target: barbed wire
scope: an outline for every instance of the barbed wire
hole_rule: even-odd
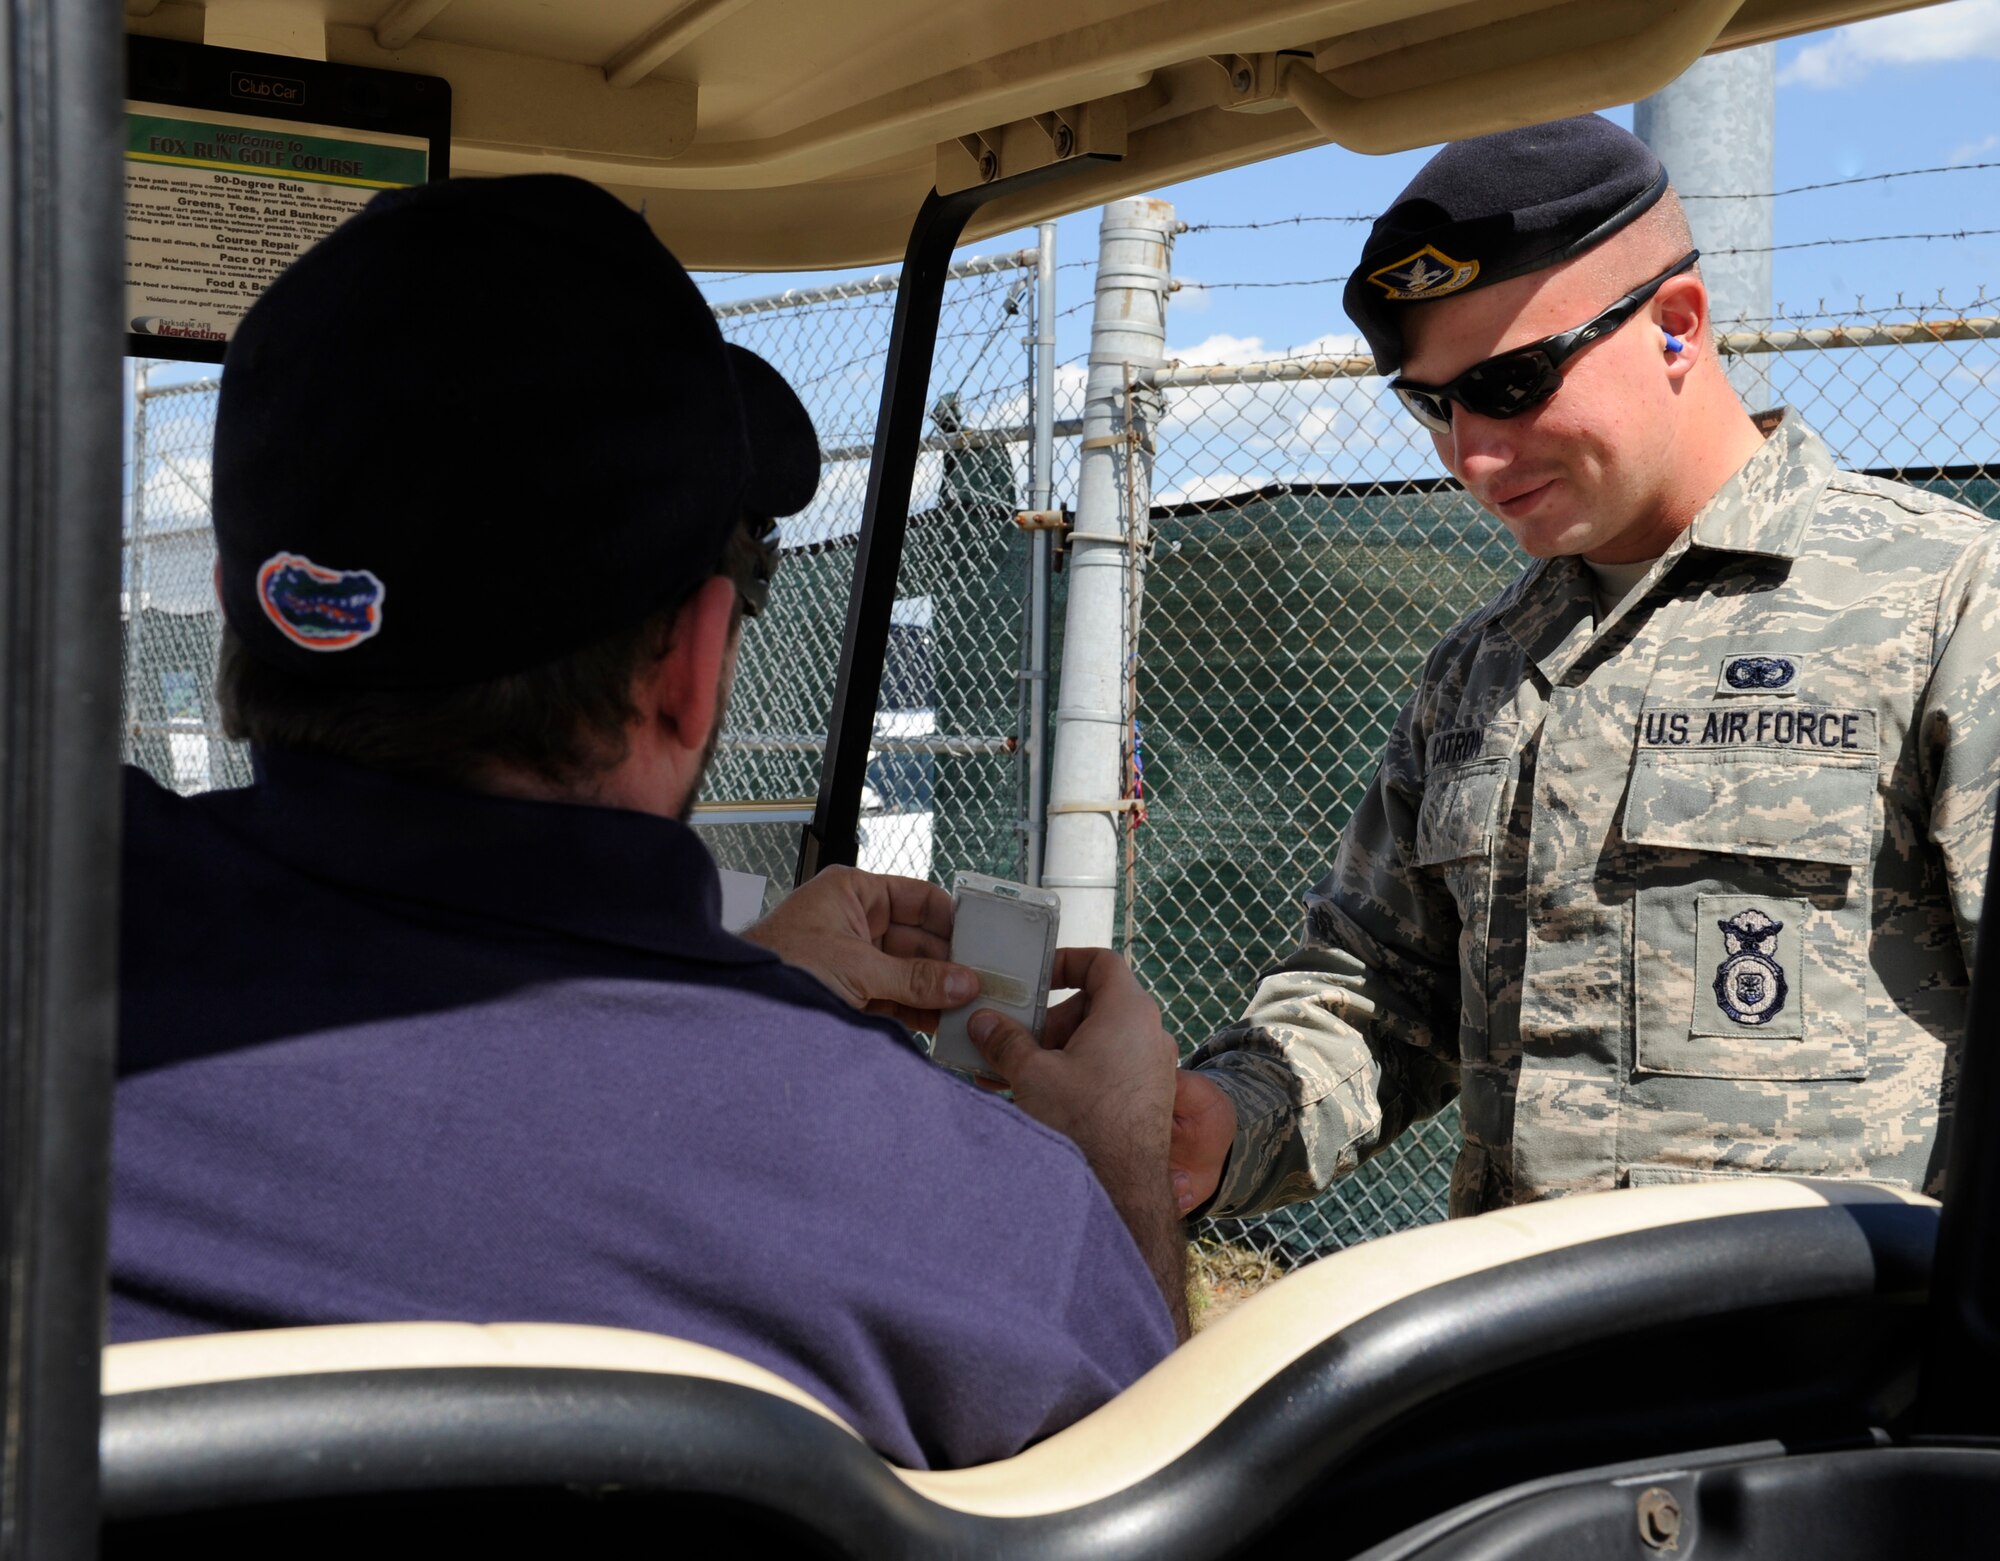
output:
[[[1719,249],[1703,252],[1709,255],[1757,254],[1802,249],[1883,242],[1956,240],[2000,234],[2000,228],[1991,228],[1931,233],[1901,234],[1827,238],[1786,244]]]
[[[1679,191],[1681,200],[1772,199],[1815,191],[1924,175],[2000,168],[2000,160],[1974,163],[1944,165],[1849,177],[1805,184],[1763,193],[1744,193],[1690,194]]]
[[[2000,168],[2000,160],[1907,169],[1814,182],[1766,192],[1679,193],[1681,200],[1768,200],[1828,189],[1928,175],[1986,170]],[[1252,231],[1319,223],[1366,225],[1376,221],[1376,214],[1300,214],[1286,217],[1244,222],[1220,222],[1189,224],[1183,231],[1190,233],[1229,231]]]
[[[1703,254],[1709,257],[1763,253],[1884,242],[1905,242],[1968,239],[1974,237],[2000,235],[2000,228],[1965,229],[1942,232],[1833,237],[1768,246],[1745,246],[1705,250]],[[1345,283],[1352,274],[1326,277],[1282,280],[1207,281],[1195,278],[1174,278],[1179,288],[1213,291],[1321,286]]]
[[[1354,225],[1371,224],[1376,220],[1376,215],[1328,215],[1300,214],[1288,217],[1236,223],[1201,223],[1188,225],[1184,231],[1189,234],[1225,231],[1248,231],[1320,223],[1350,224]]]
[[[1180,288],[1207,291],[1222,291],[1331,285],[1347,282],[1351,273],[1336,276],[1304,279],[1280,280],[1248,280],[1213,282],[1190,278],[1175,278]]]

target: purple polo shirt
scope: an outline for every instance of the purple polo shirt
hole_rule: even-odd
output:
[[[850,1011],[814,978],[720,929],[715,868],[695,834],[674,822],[620,810],[500,800],[298,755],[270,753],[251,788],[181,799],[134,771],[127,782],[120,1071],[116,1100],[111,1254],[113,1339],[374,1320],[563,1321],[650,1330],[720,1347],[775,1370],[825,1401],[889,1458],[908,1466],[960,1466],[1004,1457],[1086,1413],[1168,1354],[1174,1341],[1165,1307],[1130,1237],[1072,1143],[924,1061],[897,1026]]]

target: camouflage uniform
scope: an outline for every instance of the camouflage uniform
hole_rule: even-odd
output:
[[[1872,1179],[1936,1190],[1947,1045],[1960,1035],[2000,773],[2000,530],[1946,498],[1836,469],[1823,443],[1788,416],[1607,621],[1598,624],[1590,574],[1575,558],[1541,561],[1446,634],[1398,722],[1329,876],[1306,895],[1303,945],[1265,975],[1242,1022],[1213,1036],[1193,1057],[1234,1099],[1239,1130],[1212,1213],[1253,1213],[1311,1194],[1391,1142],[1412,1122],[1460,1098],[1466,1140],[1450,1188],[1454,1215],[1578,1191],[1768,1171]]]

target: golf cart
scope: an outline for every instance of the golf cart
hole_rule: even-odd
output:
[[[0,1146],[6,1186],[0,1556],[65,1557],[182,1541],[211,1553],[479,1545],[590,1550],[737,1535],[796,1552],[848,1556],[1329,1554],[1342,1557],[1855,1556],[1988,1553],[2000,1524],[2000,1148],[1972,1131],[2000,1111],[2000,1079],[1971,1045],[1958,1084],[1947,1207],[1882,1187],[1761,1177],[1554,1201],[1386,1238],[1314,1263],[1243,1305],[1099,1412],[999,1465],[937,1473],[893,1469],[801,1390],[747,1363],[683,1340],[549,1324],[398,1323],[154,1341],[102,1350],[106,1166],[117,982],[117,355],[123,330],[127,40],[102,6],[21,0],[0,29],[0,275],[4,275],[5,601],[0,609],[5,847]],[[821,783],[798,872],[851,860],[947,264],[961,240],[1323,141],[1382,152],[1619,103],[1658,89],[1701,54],[1900,8],[1883,0],[1469,0],[1305,0],[819,5],[787,0],[608,0],[553,9],[510,0],[127,0],[125,26],[149,102],[234,102],[243,118],[305,116],[330,96],[370,145],[426,148],[430,174],[571,170],[638,205],[692,267],[790,268],[904,261]],[[2000,1028],[2000,933],[1980,946],[1968,1036]]]

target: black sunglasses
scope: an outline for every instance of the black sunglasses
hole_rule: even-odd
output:
[[[1624,296],[1581,326],[1485,359],[1444,385],[1422,385],[1399,377],[1389,386],[1403,405],[1427,430],[1442,434],[1450,431],[1453,401],[1482,416],[1499,419],[1512,418],[1551,398],[1563,385],[1561,366],[1579,351],[1620,328],[1669,279],[1693,267],[1701,253],[1695,249],[1665,271]]]
[[[775,520],[746,513],[725,547],[720,571],[730,577],[742,601],[744,616],[749,619],[759,616],[767,604],[771,582],[779,564],[781,533]]]

